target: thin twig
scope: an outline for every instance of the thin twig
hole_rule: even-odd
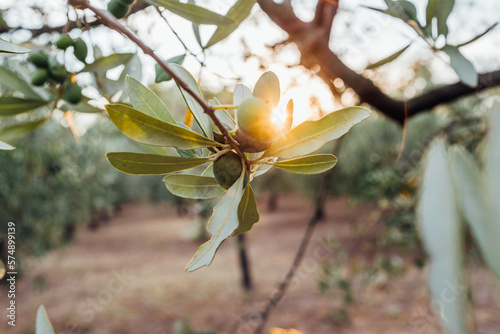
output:
[[[164,71],[170,75],[181,88],[194,98],[197,103],[201,106],[204,111],[214,122],[226,139],[228,143],[244,161],[248,169],[250,169],[250,163],[239,147],[238,142],[230,135],[228,130],[216,116],[213,108],[183,80],[147,45],[137,36],[119,22],[119,21],[106,11],[101,10],[92,6],[87,0],[68,0],[69,4],[77,8],[91,10],[99,18],[101,22],[109,28],[119,32],[137,45],[143,52],[151,57],[161,66]]]

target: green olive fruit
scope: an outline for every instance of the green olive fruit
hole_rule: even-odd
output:
[[[215,178],[218,184],[225,189],[229,189],[236,181],[240,176],[243,168],[241,159],[235,152],[231,151],[219,157],[214,163],[213,166],[213,170]]]
[[[239,129],[238,138],[243,139],[247,142],[252,142],[256,146],[266,146],[270,145],[277,135],[277,131],[271,119],[272,111],[266,103],[261,98],[251,98],[244,101],[239,107],[237,111],[237,118]]]
[[[107,8],[110,13],[114,16],[119,19],[125,17],[129,10],[129,6],[122,3],[117,0],[111,0],[108,4]]]
[[[73,40],[70,36],[66,34],[62,34],[58,40],[56,41],[55,46],[59,49],[60,49],[64,50],[73,45],[74,41]]]
[[[64,100],[72,104],[77,104],[81,101],[83,96],[82,97],[81,87],[76,83],[69,82],[66,86],[64,90]]]
[[[37,51],[32,53],[28,56],[28,61],[35,65],[36,67],[40,68],[44,68],[48,66],[48,57],[45,53]]]
[[[32,73],[31,80],[32,84],[36,86],[40,86],[44,84],[47,81],[48,77],[48,73],[47,69],[43,68],[37,68],[33,74]]]
[[[48,62],[49,76],[55,81],[59,83],[63,83],[66,79],[67,75],[67,72],[65,68],[58,62],[56,57],[54,56],[50,56]]]
[[[134,3],[135,0],[119,0],[117,1],[124,5],[128,6]]]
[[[77,38],[79,39],[76,39],[73,46],[74,46],[74,54],[77,59],[84,63],[85,63],[85,60],[88,54],[88,50],[87,45],[81,38]]]

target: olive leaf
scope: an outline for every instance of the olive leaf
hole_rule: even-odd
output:
[[[261,99],[269,105],[273,110],[278,105],[280,98],[281,93],[280,90],[280,85],[278,77],[272,71],[268,71],[261,75],[254,87],[253,96]]]
[[[432,19],[435,18],[437,19],[437,31],[438,35],[442,35],[447,36],[448,32],[447,20],[453,9],[456,0],[429,0],[426,9],[426,31],[430,33],[430,28],[432,24]]]
[[[462,82],[467,85],[471,87],[476,87],[478,83],[478,74],[473,65],[468,59],[463,56],[458,47],[450,45],[445,45],[442,49],[450,58],[450,64],[453,69],[457,74]]]
[[[244,85],[242,84],[237,84],[235,87],[233,95],[233,104],[235,105],[239,105],[245,100],[253,97],[253,95],[250,89]]]
[[[216,111],[215,109],[215,114],[220,121],[224,124],[228,126],[231,130],[235,128],[235,121],[232,116],[228,113],[226,109],[217,109]],[[212,101],[212,105],[216,106],[221,104],[218,99],[215,96]],[[216,127],[218,133],[220,133],[220,130]]]
[[[40,305],[37,310],[36,321],[36,325],[35,334],[55,334],[54,328],[49,319],[45,308],[44,305]]]
[[[139,111],[125,105],[115,104],[105,105],[106,111],[113,122],[125,135],[134,140],[141,143],[156,146],[164,146],[175,147],[179,149],[189,149],[219,146],[220,144],[210,139],[200,135],[192,131],[179,126],[164,122],[149,116]]]
[[[288,172],[302,174],[318,174],[330,169],[334,167],[338,160],[334,155],[330,154],[318,154],[316,155],[311,155],[294,159],[270,163],[274,166]]]
[[[286,132],[290,131],[291,128],[293,123],[293,116],[294,104],[292,99],[290,99],[287,104],[286,109],[286,115],[283,127],[284,132]]]
[[[80,72],[94,72],[103,73],[111,69],[129,62],[135,54],[133,53],[124,53],[120,54],[111,54],[111,55],[99,58],[92,63],[85,66]]]
[[[34,131],[36,129],[51,118],[43,118],[33,121],[28,121],[6,126],[0,129],[0,138],[7,141],[14,140]]]
[[[155,83],[158,83],[171,80],[172,78],[157,62],[155,65]],[[174,63],[180,65],[183,63],[186,55],[182,53],[182,55],[175,56],[166,60],[165,62],[168,63]]]
[[[199,166],[208,161],[206,158],[187,158],[140,153],[122,152],[113,152],[111,153],[107,153],[106,156],[110,163],[118,170],[127,174],[144,175],[161,175],[193,168]]]
[[[204,134],[207,138],[213,139],[212,124],[211,120],[208,115],[205,114],[203,108],[199,104],[192,96],[179,86],[178,86],[184,99],[194,118]],[[176,74],[188,85],[201,97],[203,97],[203,95],[198,84],[192,75],[183,67],[179,65],[175,64],[169,64],[170,69]]]
[[[239,226],[233,234],[233,236],[244,233],[250,231],[254,224],[258,222],[260,218],[254,192],[249,183],[244,192],[240,202],[238,206],[238,216]]]
[[[302,123],[281,137],[270,146],[265,152],[263,157],[281,157],[285,158],[305,155],[315,151],[326,143],[343,135],[354,125],[371,115],[371,113],[368,109],[361,107],[348,107],[331,113],[316,121],[307,121]]]
[[[37,108],[48,104],[48,101],[27,99],[10,96],[0,96],[0,116],[11,116],[30,111]]]
[[[242,172],[239,178],[226,192],[214,207],[212,215],[207,225],[207,230],[212,236],[210,240],[199,247],[198,251],[186,266],[186,271],[190,272],[211,264],[219,246],[236,231],[239,225],[238,220],[238,209],[243,193],[243,186],[246,170],[245,168],[242,168]]]
[[[137,80],[127,75],[126,80],[127,91],[131,102],[134,108],[142,112],[147,115],[168,123],[177,124],[177,123],[170,111],[160,98],[153,92]]]
[[[374,63],[370,64],[366,67],[366,70],[371,70],[379,67],[383,65],[391,62],[396,59],[401,55],[409,48],[411,44],[408,44],[408,45],[399,50],[387,57],[381,60]]]
[[[5,86],[13,91],[19,92],[23,94],[26,99],[40,100],[41,99],[40,95],[35,92],[30,84],[23,79],[17,74],[2,66],[0,66],[0,84]]]
[[[11,43],[7,42],[0,38],[0,53],[6,53],[19,54],[31,52],[31,50]]]
[[[12,150],[16,148],[2,141],[0,141],[0,150]]]
[[[163,180],[167,189],[174,195],[185,198],[198,199],[208,199],[222,195],[225,191],[217,182],[214,177],[185,174],[172,174],[166,176]]]
[[[252,8],[257,0],[238,0],[229,10],[225,16],[234,20],[233,24],[218,27],[204,48],[208,48],[214,45],[222,40],[231,34],[250,13]]]
[[[163,7],[168,10],[175,14],[184,18],[192,22],[197,24],[222,25],[229,25],[234,23],[233,19],[219,14],[211,11],[202,7],[193,4],[187,3],[182,3],[178,1],[174,0],[146,0],[150,3],[154,5]]]

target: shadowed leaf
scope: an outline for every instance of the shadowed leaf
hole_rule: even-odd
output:
[[[163,180],[167,189],[174,195],[185,198],[200,199],[209,199],[223,194],[225,191],[217,182],[214,177],[183,174],[174,174],[166,176]]]

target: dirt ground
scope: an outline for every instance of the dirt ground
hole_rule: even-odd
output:
[[[249,334],[259,320],[258,313],[288,270],[311,212],[311,206],[297,197],[280,198],[278,211],[270,213],[261,205],[261,220],[247,236],[252,271],[255,287],[249,294],[241,290],[237,255],[234,241],[225,241],[211,266],[188,274],[183,269],[200,244],[181,238],[190,220],[177,215],[175,208],[160,204],[150,205],[140,204],[128,205],[97,231],[78,230],[74,242],[39,259],[26,260],[26,273],[17,283],[17,324],[15,328],[8,326],[4,316],[0,324],[0,333],[33,333],[37,305],[44,304],[58,333],[171,333],[175,321],[188,317],[194,329],[233,334]],[[344,199],[334,199],[327,204],[327,219],[318,226],[304,261],[286,296],[271,315],[267,327],[295,328],[305,334],[347,333],[442,333],[433,313],[425,284],[426,271],[410,265],[403,275],[390,276],[382,272],[367,280],[362,268],[372,260],[373,250],[358,239],[359,226],[371,226],[379,218],[375,206],[367,204],[352,206]],[[475,333],[500,334],[499,290],[492,275],[480,264],[473,264],[468,276],[473,286]],[[322,261],[337,258],[345,263],[339,270],[350,273],[354,302],[349,308],[349,319],[339,319],[343,305],[339,291],[321,294],[318,289]],[[359,246],[359,252],[338,256],[323,242],[327,235],[334,235],[342,243]],[[7,305],[6,292],[0,294],[0,305]],[[242,314],[249,314],[245,322],[239,318]],[[228,330],[233,324],[238,329]]]

